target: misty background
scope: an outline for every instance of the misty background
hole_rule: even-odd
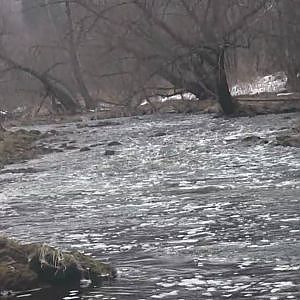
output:
[[[242,82],[253,81],[259,76],[281,72],[287,76],[288,82],[287,87],[289,91],[299,91],[300,2],[293,0],[175,0],[171,1],[161,0],[134,1],[108,0],[0,0],[0,109],[11,110],[21,106],[31,107],[35,112],[43,106],[48,106],[55,112],[75,112],[84,108],[93,109],[99,105],[107,104],[119,107],[133,114],[144,100],[151,102],[152,96],[159,95],[168,95],[178,92],[190,92],[200,99],[223,99],[220,104],[225,111],[231,112],[227,90]],[[226,71],[220,76],[222,68]],[[224,62],[220,63],[224,54]]]

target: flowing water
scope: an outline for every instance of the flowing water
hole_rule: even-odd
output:
[[[91,127],[75,129],[75,124],[67,124],[63,127],[51,126],[64,132],[55,143],[62,143],[65,139],[74,140],[79,146],[92,145],[91,151],[83,152],[73,150],[48,155],[10,168],[31,168],[31,173],[0,174],[0,232],[25,242],[42,241],[64,248],[80,250],[99,259],[112,262],[117,268],[119,275],[117,279],[98,288],[68,291],[49,290],[19,295],[29,299],[134,299],[300,299],[300,154],[297,148],[275,146],[271,144],[242,141],[247,136],[255,135],[272,140],[279,130],[284,132],[291,124],[295,115],[260,116],[252,118],[225,119],[199,115],[169,115],[165,116],[119,119],[120,125],[95,128]],[[120,141],[122,145],[110,147],[117,152],[112,156],[104,156],[108,141]],[[40,126],[39,130],[48,130],[48,126]]]

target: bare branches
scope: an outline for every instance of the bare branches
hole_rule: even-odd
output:
[[[71,64],[73,68],[73,74],[77,83],[79,90],[79,91],[83,98],[85,102],[85,105],[87,109],[94,109],[95,105],[94,101],[91,96],[86,85],[81,72],[80,63],[77,51],[77,48],[75,43],[74,30],[71,7],[69,0],[66,0],[65,3],[67,19],[68,28],[68,32],[69,54],[70,54]]]
[[[0,31],[5,35],[3,44],[6,61],[2,73],[4,79],[12,77],[12,85],[21,82],[33,89],[38,87],[30,78],[39,76],[48,80],[53,86],[63,82],[71,94],[74,100],[79,93],[79,98],[85,102],[87,108],[93,108],[96,99],[105,102],[116,103],[133,108],[147,96],[158,92],[161,87],[178,89],[194,93],[201,99],[212,97],[230,103],[229,84],[226,77],[237,77],[241,63],[250,64],[246,52],[252,53],[252,47],[258,47],[257,39],[273,41],[280,36],[293,61],[293,65],[297,67],[297,55],[290,49],[300,49],[292,37],[296,35],[299,17],[293,0],[206,0],[99,0],[95,1],[81,0],[21,0],[25,8],[21,13],[19,20],[25,20],[13,29],[17,34],[6,35],[12,31],[12,22],[6,18],[7,28],[0,25]],[[282,30],[278,27],[280,14],[284,9],[288,9],[290,18],[286,18],[285,23],[292,30]],[[18,66],[9,63],[8,59],[19,62]],[[280,48],[277,52],[285,57],[284,50]],[[298,72],[295,67],[289,68],[293,74]],[[266,60],[268,56],[268,49],[264,49]],[[234,69],[231,62],[233,57],[235,62]],[[21,77],[24,73],[32,75]]]
[[[175,32],[164,22],[159,19],[155,14],[151,13],[149,9],[140,1],[138,0],[134,0],[133,3],[142,11],[148,22],[154,21],[157,26],[165,32],[175,41],[181,46],[186,48],[190,48],[192,45],[186,40]]]
[[[266,4],[270,1],[268,0],[261,0],[260,4],[258,5],[253,9],[247,12],[246,14],[241,16],[238,21],[235,22],[227,31],[224,35],[224,41],[228,41],[232,35],[237,35],[238,33],[242,33],[247,27],[251,25],[251,21],[253,21],[253,18],[256,18],[258,13],[262,11],[261,10],[265,8],[266,10]]]

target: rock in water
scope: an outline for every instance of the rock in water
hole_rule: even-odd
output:
[[[83,147],[80,149],[80,152],[86,152],[92,150],[87,146]]]
[[[113,150],[106,150],[104,154],[106,156],[111,156],[116,154],[117,153]]]
[[[41,134],[38,130],[27,131],[23,129],[20,129],[16,131],[0,131],[0,165],[4,165],[16,162],[25,160],[33,157],[38,153],[38,149],[32,144],[40,138],[41,138]]]
[[[298,133],[299,134],[295,134],[279,136],[276,139],[276,145],[287,146],[291,147],[295,147],[300,148],[300,134]]]
[[[123,145],[119,142],[117,141],[114,141],[110,142],[106,145],[109,146],[119,146]]]
[[[24,245],[8,239],[0,237],[0,293],[10,290],[17,291],[48,286],[63,285],[70,285],[79,286],[83,282],[89,282],[94,285],[100,284],[104,280],[108,280],[116,277],[116,271],[111,265],[100,262],[78,252],[65,252],[58,249],[41,244],[32,244]]]
[[[168,134],[165,132],[157,132],[152,135],[149,137],[160,137],[165,136]]]

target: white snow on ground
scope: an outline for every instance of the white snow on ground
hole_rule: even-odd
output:
[[[254,95],[264,93],[277,93],[277,96],[287,96],[293,93],[286,93],[287,77],[284,72],[278,72],[273,74],[267,75],[263,77],[258,77],[251,82],[245,82],[239,83],[235,85],[231,88],[231,93],[233,96],[248,95]],[[151,100],[155,102],[164,102],[174,100],[187,100],[198,99],[195,95],[191,93],[184,93],[182,94],[178,94],[170,96],[162,97],[161,96],[153,97]],[[146,105],[148,101],[144,100],[140,105]]]
[[[155,102],[163,102],[175,100],[193,100],[198,98],[193,94],[191,93],[184,93],[182,94],[178,94],[170,96],[164,96],[166,97],[159,96],[153,97],[151,100]],[[146,105],[148,103],[145,99],[141,104],[142,105]]]
[[[252,95],[264,93],[280,93],[286,91],[287,77],[285,73],[283,72],[277,72],[277,73],[258,78],[251,82],[245,83],[240,83],[233,86],[231,90],[231,94],[234,96],[243,95]]]
[[[16,114],[20,114],[23,113],[28,109],[27,106],[19,106],[13,110],[12,113]]]
[[[160,97],[160,101],[163,102],[173,100],[191,100],[196,98],[196,96],[194,94],[190,93],[183,93],[182,95],[180,94],[175,95],[167,97]]]

